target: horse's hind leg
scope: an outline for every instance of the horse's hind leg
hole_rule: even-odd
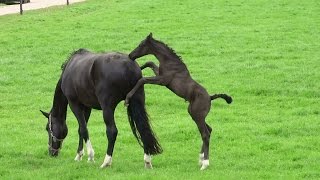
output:
[[[200,158],[202,161],[202,165],[201,170],[202,170],[206,169],[209,165],[209,150],[210,136],[210,132],[205,121],[205,119],[210,109],[210,101],[205,98],[200,98],[198,99],[197,99],[193,102],[191,102],[188,108],[188,111],[192,118],[195,122],[201,135],[202,140],[203,142],[201,150]],[[203,152],[203,161],[201,155]]]
[[[112,156],[116,139],[118,131],[114,120],[114,109],[116,108],[104,107],[103,108],[103,115],[104,121],[106,125],[106,132],[108,140],[108,144],[107,151],[103,164],[100,167],[102,168],[111,166],[112,162]]]

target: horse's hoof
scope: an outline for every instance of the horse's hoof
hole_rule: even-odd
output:
[[[92,152],[88,152],[88,162],[95,162],[94,159],[94,151],[90,151]]]
[[[82,160],[82,156],[80,156],[77,154],[74,160],[79,162],[80,161]]]
[[[203,160],[202,163],[202,165],[200,169],[201,171],[207,169],[209,165],[209,160]]]
[[[111,164],[104,164],[104,163],[99,167],[102,168],[106,168],[111,167]]]
[[[204,153],[201,153],[199,156],[199,166],[202,166],[204,158]]]
[[[77,154],[74,160],[77,161],[81,161],[83,156],[84,156],[84,151],[83,150],[78,153]]]
[[[106,155],[106,156],[103,163],[100,167],[101,168],[111,167],[112,161],[112,157],[108,155]]]
[[[94,159],[92,158],[93,159],[89,158],[88,158],[87,162],[90,163],[95,163]]]
[[[148,169],[153,169],[151,162],[145,162],[145,168]]]

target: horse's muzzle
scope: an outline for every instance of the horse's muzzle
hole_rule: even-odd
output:
[[[50,148],[49,148],[48,152],[49,150],[49,155],[53,157],[57,157],[59,153],[59,150],[54,149]]]

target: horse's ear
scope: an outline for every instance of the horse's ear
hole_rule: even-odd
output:
[[[47,118],[49,118],[49,113],[43,112],[45,111],[40,110],[41,113]]]
[[[150,33],[147,37],[148,41],[150,39],[152,39],[152,32],[150,32]]]

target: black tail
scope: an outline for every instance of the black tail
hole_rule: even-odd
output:
[[[144,148],[145,152],[146,153],[151,155],[160,154],[162,151],[162,149],[156,138],[155,134],[154,134],[150,125],[149,122],[148,116],[145,109],[144,95],[144,91],[143,93],[143,97],[141,97],[141,93],[137,91],[130,100],[127,110],[128,117],[131,128],[134,135],[138,141],[140,145]]]
[[[232,103],[232,97],[225,94],[215,94],[211,96],[211,100],[218,99],[216,98],[221,98],[225,99],[225,100],[228,104]]]

